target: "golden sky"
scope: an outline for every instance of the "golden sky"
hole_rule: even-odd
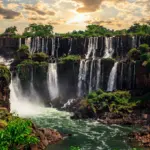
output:
[[[119,29],[126,28],[135,23],[145,23],[150,22],[150,0],[0,0],[0,32],[4,31],[6,27],[13,26],[17,26],[19,32],[21,32],[31,23],[52,24],[54,27],[54,31],[63,33],[68,32],[74,30],[84,30],[87,24],[94,24],[103,25],[106,27],[113,29]]]

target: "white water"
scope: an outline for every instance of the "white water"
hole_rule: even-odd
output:
[[[12,63],[14,59],[5,59],[4,57],[0,56],[0,64],[3,64],[9,68],[10,68],[10,64]]]
[[[19,39],[19,48],[21,48],[22,43],[22,39],[20,37]]]
[[[31,52],[31,38],[26,38],[25,41],[25,45],[27,45],[29,49],[30,54]]]
[[[113,53],[114,53],[113,44],[113,37],[105,37],[105,51],[104,58],[108,58],[112,57]]]
[[[92,88],[93,84],[92,85],[93,74],[93,70],[94,60],[92,60],[90,68],[90,75],[89,88],[89,93],[92,92]]]
[[[58,84],[57,69],[57,64],[55,63],[49,63],[48,72],[48,87],[50,96],[52,100],[58,97],[59,97],[59,91]]]
[[[84,79],[84,70],[85,60],[81,60],[80,63],[79,73],[78,78],[78,95],[77,93],[78,97],[81,97],[83,92],[82,89],[84,87],[82,87]]]
[[[89,40],[88,47],[88,51],[86,55],[86,59],[89,59],[92,53],[92,58],[95,58],[95,54],[98,47],[98,37],[90,37]]]
[[[55,54],[55,38],[50,39],[52,40],[52,51],[51,55],[54,56]]]
[[[117,72],[118,62],[116,62],[113,67],[110,73],[107,87],[107,91],[111,91],[110,92],[114,90],[115,90],[116,86],[115,88],[116,84],[116,82]]]
[[[70,40],[69,38],[69,43],[70,47],[69,50],[69,54],[71,54],[72,50],[72,39],[73,41],[72,37]]]
[[[137,43],[137,36],[133,36],[132,39],[132,48],[136,48],[137,46],[136,41]]]
[[[16,77],[11,80],[10,89],[10,105],[12,114],[14,112],[21,116],[26,116],[35,115],[39,113],[39,111],[41,108],[42,106],[44,109],[44,105],[41,103],[40,98],[36,92],[35,93],[35,89],[33,92],[33,87],[31,88],[30,86],[30,93],[26,94],[23,92],[20,82],[20,80],[17,75]]]
[[[100,87],[101,73],[101,59],[98,59],[97,62],[97,74],[96,85],[96,89],[97,91]]]

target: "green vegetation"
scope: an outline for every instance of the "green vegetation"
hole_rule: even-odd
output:
[[[59,62],[63,64],[67,62],[71,62],[80,61],[81,57],[80,55],[68,55],[66,56],[60,57]]]
[[[10,71],[8,70],[6,66],[2,65],[0,65],[0,77],[2,80],[0,82],[0,86],[3,84],[1,83],[5,81],[7,84],[10,83],[11,77]]]
[[[49,62],[41,62],[35,61],[28,59],[21,62],[21,63],[17,65],[17,71],[20,79],[25,81],[27,80],[31,80],[31,73],[33,69],[33,72],[37,74],[39,76],[43,77],[45,79],[47,75],[48,63]]]
[[[22,46],[17,50],[17,54],[16,58],[19,60],[22,60],[30,58],[30,55],[28,46],[24,45],[20,45]]]
[[[23,119],[16,117],[12,117],[8,122],[4,121],[2,122],[5,122],[5,125],[3,129],[0,129],[0,144],[1,150],[8,150],[10,149],[15,150],[19,150],[23,148],[27,147],[31,144],[34,144],[39,142],[38,138],[33,134],[32,133],[32,125],[31,121]]]
[[[128,53],[128,57],[132,60],[138,61],[136,62],[139,63],[146,67],[146,68],[149,74],[150,70],[150,48],[148,44],[142,44],[139,46],[140,47],[136,49],[136,48],[131,49]]]
[[[40,62],[45,61],[49,60],[48,59],[48,55],[42,52],[38,53],[34,53],[32,56],[32,60]]]
[[[102,26],[92,24],[87,26],[85,30],[85,31],[80,30],[78,31],[74,30],[73,32],[63,33],[65,34],[57,33],[54,34],[53,30],[53,26],[48,24],[49,25],[45,25],[33,23],[34,24],[30,24],[27,28],[25,28],[23,35],[20,35],[16,34],[17,30],[16,26],[7,28],[5,32],[1,36],[9,34],[7,35],[11,36],[15,38],[26,37],[38,37],[36,36],[42,37],[46,37],[59,36],[65,38],[73,37],[76,38],[92,37],[105,36],[113,36],[128,35],[132,36],[135,35],[146,36],[150,34],[150,26],[149,24],[145,24],[141,25],[142,24],[137,24],[137,23],[133,25],[128,29],[117,30],[113,30],[106,28]]]
[[[131,95],[130,93],[126,91],[122,91],[110,92],[108,93],[101,90],[98,90],[98,91],[90,93],[87,97],[87,102],[91,107],[95,113],[98,111],[106,110],[110,112],[119,113],[130,113],[132,110],[137,104],[137,102],[131,101]]]
[[[53,27],[50,25],[46,25],[38,24],[40,25],[33,23],[35,24],[30,24],[29,27],[25,28],[25,30],[23,34],[23,36],[28,37],[36,37],[38,36],[43,37],[48,37],[53,36]]]
[[[140,50],[139,50],[135,48],[131,49],[128,53],[129,58],[130,58],[134,60],[138,60],[140,55]]]
[[[72,146],[71,145],[70,150],[81,150],[79,149],[81,148]]]

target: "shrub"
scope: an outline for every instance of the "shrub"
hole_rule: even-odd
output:
[[[69,56],[64,56],[59,59],[60,63],[64,63],[68,62],[79,61],[81,58],[81,56],[77,55],[67,55]]]
[[[30,55],[29,53],[29,49],[28,46],[24,45],[20,45],[22,46],[17,50],[17,59],[20,59],[18,60],[23,59],[28,59]]]
[[[112,92],[107,93],[102,91],[103,90],[98,90],[97,92],[93,92],[88,95],[87,100],[88,104],[90,105],[93,110],[93,112],[99,111],[105,109],[110,110],[108,111],[118,113],[127,112],[131,112],[133,107],[135,107],[137,103],[135,102],[130,101],[131,99],[131,94],[129,92],[125,91],[117,91],[112,93]]]
[[[146,61],[150,59],[150,53],[145,53],[140,56],[140,57],[142,61]]]
[[[47,61],[48,59],[48,55],[42,52],[38,53],[34,53],[32,56],[32,60],[42,62],[43,61]]]
[[[140,51],[135,48],[131,49],[128,53],[128,55],[131,59],[135,60],[139,59],[140,53]]]
[[[4,82],[5,80],[6,84],[10,83],[11,77],[10,71],[8,70],[6,66],[2,65],[0,65],[0,78],[4,80],[1,80]],[[1,82],[0,86],[2,84]]]
[[[39,140],[33,135],[32,134],[32,124],[29,120],[19,119],[21,118],[16,118],[8,122],[8,124],[4,129],[0,130],[0,146],[2,150],[9,150],[7,149],[17,150],[22,149],[24,147],[28,146],[30,144],[34,144],[39,142]]]
[[[150,49],[148,44],[143,44],[139,46],[139,51],[140,49],[141,53],[144,53],[149,52],[149,48]]]

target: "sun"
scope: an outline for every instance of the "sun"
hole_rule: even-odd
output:
[[[74,16],[75,17],[71,19],[66,23],[68,24],[77,23],[81,23],[87,20],[87,16],[84,14],[78,14]]]

